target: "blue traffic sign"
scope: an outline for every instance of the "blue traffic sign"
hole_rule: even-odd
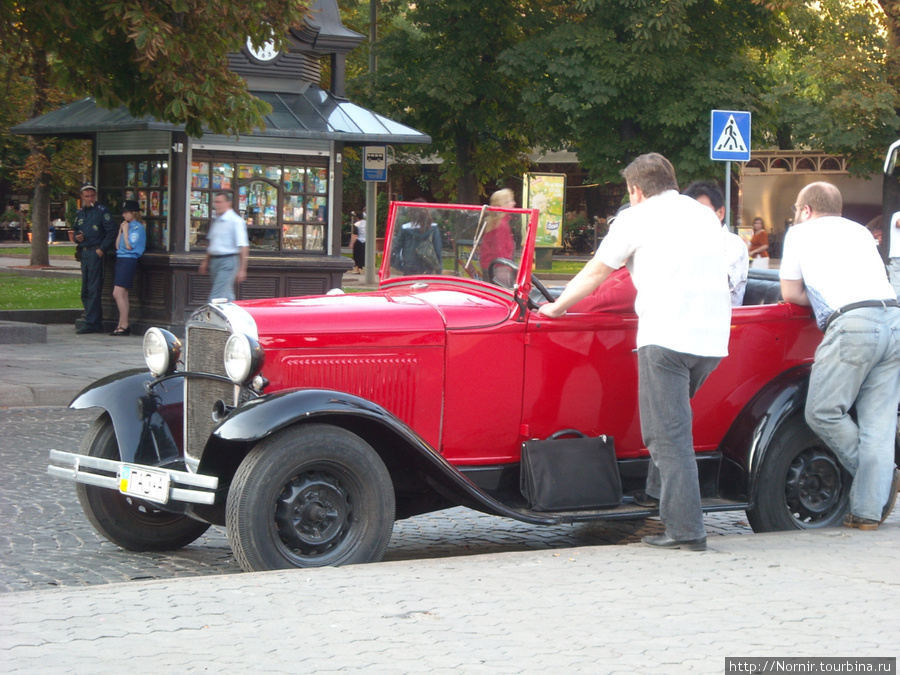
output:
[[[720,161],[749,161],[751,152],[751,113],[743,111],[711,110],[711,130],[710,159]]]
[[[365,146],[362,148],[363,152],[363,181],[384,182],[387,180],[387,157],[386,146]]]

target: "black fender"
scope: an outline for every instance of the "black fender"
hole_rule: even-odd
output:
[[[289,426],[311,422],[333,424],[354,432],[373,446],[387,466],[396,486],[403,473],[413,472],[425,480],[428,486],[454,505],[461,505],[495,515],[508,517],[535,524],[555,524],[560,520],[552,515],[518,511],[501,503],[476,486],[404,422],[382,407],[363,398],[341,392],[321,389],[293,389],[254,399],[236,409],[214,428],[203,454],[198,472],[221,476],[228,482],[242,459],[258,441]]]
[[[802,423],[808,387],[811,364],[803,364],[782,373],[771,381],[757,393],[739,414],[726,434],[720,447],[723,458],[719,481],[719,495],[725,498],[755,503],[759,475],[767,454],[774,438],[785,423],[799,415]]]
[[[169,422],[178,421],[176,429],[180,429],[183,395],[183,378],[177,377],[165,380],[152,387],[147,386],[156,379],[146,369],[132,369],[107,376],[93,383],[80,392],[68,406],[73,409],[102,408],[109,414],[113,424],[120,453],[120,461],[151,466],[158,466],[176,463],[182,459],[181,450]]]
[[[812,364],[804,364],[784,372],[769,383],[749,402],[738,416],[726,434],[720,447],[723,458],[719,479],[719,496],[730,499],[746,501],[753,507],[757,496],[759,475],[773,441],[785,423],[796,422],[807,426],[804,413]],[[895,463],[900,467],[900,428],[895,443]]]

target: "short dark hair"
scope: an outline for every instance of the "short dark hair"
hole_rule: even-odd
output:
[[[709,181],[693,181],[682,193],[696,200],[699,196],[707,196],[715,211],[725,206],[725,201],[724,196],[716,183]]]
[[[225,199],[230,203],[234,202],[233,201],[233,197],[232,194],[228,192],[221,191],[215,193],[214,197],[221,197]]]
[[[657,153],[647,153],[638,157],[622,170],[621,174],[629,186],[639,187],[647,198],[663,193],[668,190],[678,190],[678,186],[674,168],[667,158]]]

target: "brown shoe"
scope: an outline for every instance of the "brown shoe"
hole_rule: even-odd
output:
[[[885,506],[879,524],[884,523],[892,511],[896,503],[898,495],[898,488],[900,488],[900,469],[894,468],[892,481],[888,501]]]
[[[877,530],[879,525],[879,521],[859,517],[849,513],[845,517],[843,524],[846,527],[868,531]]]

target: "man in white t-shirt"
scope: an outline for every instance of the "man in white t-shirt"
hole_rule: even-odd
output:
[[[748,278],[749,260],[748,248],[740,236],[729,231],[724,222],[726,209],[724,196],[716,184],[708,181],[694,181],[683,191],[684,195],[691,197],[714,211],[717,217],[722,223],[722,229],[723,242],[728,270],[728,280],[732,306],[742,306]]]
[[[889,239],[888,240],[889,246],[888,255],[889,261],[888,268],[890,281],[898,297],[900,297],[900,210],[891,216],[888,232]]]
[[[639,318],[637,336],[641,430],[651,457],[645,492],[634,497],[637,504],[658,508],[666,529],[663,535],[643,537],[644,543],[655,547],[706,550],[706,540],[693,439],[690,400],[727,351],[730,332],[731,306],[720,222],[712,210],[689,197],[679,194],[674,169],[665,157],[653,152],[639,157],[623,170],[632,206],[621,213],[593,257],[554,303],[543,305],[539,312],[551,318],[562,316],[567,309],[594,290],[625,263],[637,290],[635,310]]]
[[[243,282],[247,275],[249,244],[246,223],[232,208],[232,198],[230,193],[220,192],[214,195],[214,206],[217,217],[211,224],[207,237],[208,241],[207,254],[199,268],[200,274],[209,274],[213,281],[208,301],[219,300],[235,301],[235,284]]]
[[[786,234],[780,271],[782,294],[786,302],[811,306],[825,337],[815,354],[804,415],[811,429],[833,450],[844,467],[854,477],[850,495],[850,512],[843,523],[849,527],[873,531],[889,514],[896,498],[900,473],[894,467],[894,449],[900,393],[900,303],[886,275],[874,238],[863,226],[841,217],[842,199],[839,190],[829,183],[815,182],[800,191],[795,206],[795,224]],[[848,413],[855,403],[858,423]]]

